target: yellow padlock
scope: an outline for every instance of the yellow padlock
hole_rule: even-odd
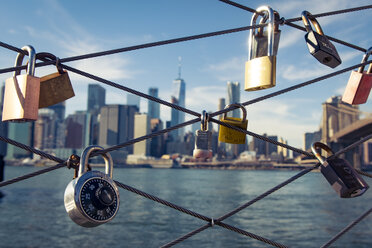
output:
[[[248,45],[249,55],[249,59],[245,65],[245,91],[253,91],[266,89],[272,87],[276,86],[276,54],[274,50],[274,25],[275,27],[274,11],[268,6],[260,6],[256,11],[251,20],[251,25],[256,25],[256,19],[260,14],[267,13],[268,18],[266,18],[268,22],[267,29],[267,42],[264,43],[267,44],[267,55],[259,57],[255,57],[261,52],[253,50],[263,46],[260,44],[253,44],[253,41],[259,42],[261,40],[255,39],[256,33],[252,28],[250,31],[250,37]],[[261,32],[260,30],[257,35]]]
[[[245,144],[246,140],[246,134],[242,132],[220,125],[219,136],[219,141],[222,142],[233,144]],[[236,104],[231,104],[226,106],[225,109],[233,106],[240,107],[242,110],[243,114],[243,118],[230,117],[226,117],[226,112],[221,120],[223,122],[231,125],[245,130],[247,129],[248,121],[246,118],[247,112],[246,114],[246,109],[240,104],[234,103]]]

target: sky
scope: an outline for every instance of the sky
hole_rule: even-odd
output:
[[[0,17],[0,40],[20,48],[25,45],[32,45],[37,52],[50,52],[61,58],[198,34],[246,26],[250,25],[251,13],[216,0],[205,0],[111,1],[33,0],[9,1],[2,1],[2,13]],[[244,91],[244,72],[248,54],[248,43],[249,31],[246,31],[128,52],[67,63],[68,65],[145,93],[152,87],[159,87],[159,98],[170,102],[173,80],[178,77],[179,57],[181,57],[181,77],[186,81],[186,107],[196,112],[207,111],[217,111],[218,99],[227,97],[226,81],[239,81],[241,86],[241,103],[356,64],[360,63],[364,53],[334,42],[343,63],[334,69],[321,64],[309,53],[304,38],[305,32],[285,26],[280,26],[281,34],[277,59],[277,74],[276,87],[260,91],[248,92]],[[248,130],[260,134],[276,135],[285,139],[289,145],[303,148],[303,133],[317,131],[320,127],[322,112],[322,103],[332,96],[342,95],[351,72],[349,72],[262,102],[247,106]],[[367,49],[372,46],[371,26],[372,22],[372,9],[332,16],[317,19],[325,34]],[[248,1],[239,0],[238,3],[255,9],[262,5],[269,5],[286,19],[299,17],[304,9],[313,14],[372,4],[369,0],[363,0],[265,1]],[[66,101],[66,110],[68,115],[78,110],[86,110],[88,84],[96,82],[73,73],[69,73],[76,96]],[[106,104],[126,104],[126,92],[101,84],[106,90]],[[16,56],[15,52],[0,47],[0,68],[13,67]],[[56,70],[52,65],[41,68],[36,68],[35,75],[40,77]],[[368,102],[360,106],[360,110],[365,113],[372,113],[372,98],[370,95]],[[170,107],[161,106],[161,117],[164,122],[170,119]],[[141,112],[147,112],[147,99],[141,99]],[[12,76],[12,72],[0,75],[1,82]],[[196,118],[186,114],[186,120]],[[302,26],[302,22],[295,23]]]

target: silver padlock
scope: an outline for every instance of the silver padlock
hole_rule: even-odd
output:
[[[90,154],[95,151],[103,150],[103,148],[99,146],[89,146],[82,152],[79,169],[78,178],[74,179],[67,185],[64,196],[64,202],[65,208],[70,218],[77,224],[84,227],[94,227],[106,223],[114,218],[118,211],[120,202],[118,188],[112,179],[113,167],[113,162],[109,153],[102,154],[105,162],[105,173],[98,171],[86,171]]]
[[[208,113],[204,110],[203,110],[201,118],[201,130],[197,130],[196,133],[195,143],[195,147],[193,151],[193,157],[199,159],[208,159],[212,158],[213,153],[212,150],[212,135],[211,131],[208,130],[208,117],[209,119]]]

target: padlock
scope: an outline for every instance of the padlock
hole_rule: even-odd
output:
[[[38,116],[39,95],[40,87],[40,78],[34,76],[35,66],[35,49],[31,46],[25,46],[21,49],[28,52],[29,59],[27,67],[27,74],[20,75],[20,71],[18,70],[14,72],[14,76],[12,78],[8,78],[5,83],[4,104],[3,103],[2,121],[8,121],[19,122],[32,121],[37,120]],[[16,59],[15,66],[21,66],[24,57],[24,53],[19,53]]]
[[[342,101],[353,105],[356,104],[362,104],[367,102],[372,86],[372,63],[370,63],[368,69],[365,73],[364,70],[364,66],[358,68],[358,71],[352,71],[347,85],[342,98]],[[369,56],[372,52],[372,47],[370,47],[364,55],[361,63],[367,62]]]
[[[95,151],[103,150],[103,148],[99,146],[89,146],[82,152],[78,174],[78,177],[74,179],[67,185],[64,196],[64,202],[65,208],[70,218],[77,224],[84,227],[94,227],[106,223],[114,218],[118,211],[120,202],[118,188],[112,179],[113,167],[113,162],[109,153],[101,154],[105,162],[105,173],[93,170],[91,171],[86,171],[90,154]]]
[[[251,25],[256,25],[256,21],[258,14],[262,13],[267,12],[268,25],[267,26],[267,55],[259,57],[253,58],[254,54],[258,54],[253,51],[253,43],[255,32],[252,28],[250,31],[250,36],[248,45],[249,55],[249,59],[245,65],[245,91],[252,91],[266,89],[275,86],[276,82],[276,55],[274,55],[274,15],[274,11],[270,7],[266,6],[261,6],[255,11],[258,12],[254,14],[251,21]],[[261,47],[261,45],[257,44],[256,47],[258,46]]]
[[[56,60],[56,65],[58,72],[46,76],[40,77],[40,91],[39,104],[39,108],[47,107],[64,101],[75,96],[71,82],[67,71],[62,68],[60,63],[59,58],[49,53],[44,52],[36,54],[36,59],[39,59],[45,61],[45,59]]]
[[[311,147],[313,153],[320,163],[320,170],[323,175],[332,187],[337,193],[341,198],[350,198],[359,196],[363,194],[369,187],[367,183],[363,179],[346,160],[333,156],[333,152],[330,147],[320,142],[314,142]],[[325,159],[317,149],[322,149],[326,151],[329,156]]]
[[[246,140],[246,134],[242,132],[220,125],[219,136],[218,138],[220,142],[223,142],[233,144],[245,144]],[[243,118],[229,117],[227,117],[225,112],[221,120],[223,122],[242,129],[245,130],[247,129],[248,121],[246,118],[247,112],[246,114],[246,109],[240,104],[234,103],[236,104],[231,104],[226,106],[225,109],[233,106],[241,108],[243,113]]]
[[[322,29],[320,25],[317,21],[315,17],[311,15],[311,13],[307,11],[302,11],[302,19],[307,32],[305,36],[305,40],[307,44],[310,53],[321,63],[332,68],[334,68],[341,64],[341,59],[335,47],[328,39],[324,34]],[[315,28],[316,32],[314,32],[311,26],[310,21]]]
[[[252,49],[248,50],[252,52],[252,55],[250,55],[251,59],[253,59],[259,57],[265,56],[267,55],[268,41],[268,29],[264,30],[264,27],[260,28],[259,27],[256,34],[255,30],[251,31],[253,32]],[[277,55],[279,45],[281,30],[279,30],[279,26],[280,16],[278,12],[274,10],[274,40],[273,55]],[[259,23],[260,24],[264,24],[267,22],[268,18],[267,12],[265,12],[265,14],[261,19]]]
[[[202,112],[201,121],[201,130],[197,130],[196,132],[195,143],[195,147],[193,151],[193,157],[199,159],[204,159],[204,160],[212,158],[213,153],[212,150],[212,134],[210,130],[208,130],[208,118],[209,118],[208,114],[205,110]]]

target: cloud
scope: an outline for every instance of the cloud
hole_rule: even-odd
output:
[[[246,59],[242,57],[233,57],[219,63],[213,64],[208,65],[206,70],[209,71],[214,74],[216,78],[220,81],[241,81],[241,79],[244,79],[244,71]]]
[[[287,65],[284,70],[282,70],[279,72],[281,76],[285,79],[290,80],[304,80],[321,76],[329,72],[329,69],[325,67],[321,69],[313,65],[310,69],[309,66],[305,67],[302,66],[300,67],[292,65]]]

